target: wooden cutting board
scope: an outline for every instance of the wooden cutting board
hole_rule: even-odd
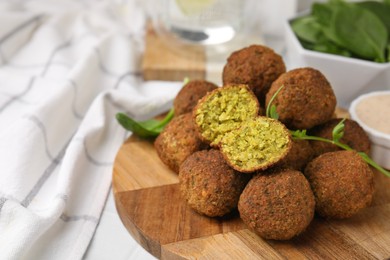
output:
[[[157,258],[166,259],[341,259],[386,259],[390,257],[390,179],[376,171],[375,176],[376,193],[372,205],[351,219],[345,220],[327,220],[316,217],[305,232],[298,237],[289,241],[278,241],[264,240],[246,228],[239,218],[237,211],[224,218],[210,218],[199,215],[186,206],[179,194],[178,177],[161,162],[154,149],[152,141],[132,136],[121,146],[116,157],[113,169],[113,189],[117,209],[123,223],[136,241]]]
[[[142,60],[142,74],[144,80],[157,80],[180,81],[187,77],[191,79],[206,79],[206,56],[205,49],[200,46],[191,46],[193,47],[186,46],[184,51],[178,46],[170,44],[167,39],[163,39],[154,31],[151,22],[147,28],[145,39],[145,51]]]

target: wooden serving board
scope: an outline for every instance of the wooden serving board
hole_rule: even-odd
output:
[[[181,81],[187,77],[193,79],[206,79],[206,55],[205,50],[201,46],[197,47],[183,47],[186,51],[178,51],[178,47],[171,44],[168,46],[167,40],[162,39],[153,29],[152,24],[148,24],[145,40],[145,51],[142,60],[142,73],[144,80],[164,80]]]
[[[298,237],[289,241],[278,241],[264,240],[247,229],[235,212],[224,218],[210,218],[199,215],[190,209],[180,197],[179,190],[178,177],[161,162],[154,149],[152,141],[132,136],[120,148],[116,157],[113,170],[113,189],[117,209],[123,223],[136,241],[157,258],[166,259],[341,259],[385,259],[390,257],[390,179],[376,171],[375,176],[376,193],[372,205],[351,219],[345,220],[327,220],[316,217],[305,232]]]

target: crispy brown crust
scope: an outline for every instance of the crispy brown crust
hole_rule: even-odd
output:
[[[192,112],[192,115],[195,126],[196,132],[198,136],[199,139],[203,142],[209,144],[213,141],[209,140],[202,135],[202,131],[203,131],[200,126],[196,124],[197,110],[212,96],[217,94],[230,88],[237,87],[241,87],[247,89],[249,94],[252,96],[253,102],[256,102],[257,106],[257,112],[255,116],[254,114],[254,118],[256,116],[261,112],[261,108],[258,100],[254,94],[247,85],[235,84],[237,85],[226,85],[222,87],[220,87],[214,90],[209,92],[199,100],[197,104],[194,108]],[[218,148],[218,144],[215,145],[211,144],[211,147]]]
[[[336,218],[341,219],[348,218],[356,214],[361,210],[369,206],[373,198],[374,188],[373,173],[369,167],[355,151],[342,151],[325,153],[316,158],[307,165],[304,172],[311,186],[316,199],[316,212],[320,215],[327,218]]]
[[[238,205],[240,216],[245,224],[256,233],[265,239],[286,240],[293,238],[303,232],[313,219],[314,214],[315,202],[314,197],[309,184],[301,172],[293,170],[285,169],[255,175],[247,185],[240,197]]]
[[[268,104],[275,93],[281,86],[284,86],[272,103],[276,105],[280,121],[284,123],[289,129],[309,129],[315,126],[323,123],[331,119],[335,111],[336,103],[336,98],[332,88],[328,81],[321,72],[312,68],[299,68],[287,72],[281,75],[278,79],[273,82],[271,87],[266,96],[266,104]]]
[[[186,84],[179,92],[176,96],[173,103],[175,114],[177,116],[183,114],[192,112],[192,110],[196,105],[199,100],[209,92],[218,88],[218,86],[211,82],[204,80],[192,80]]]
[[[252,45],[233,52],[228,58],[223,70],[223,84],[247,84],[251,88],[262,104],[264,104],[265,96],[269,89],[273,81],[286,71],[286,68],[283,60],[281,56],[277,54],[271,49],[265,46],[259,45]]]
[[[275,165],[278,167],[283,168],[288,168],[298,170],[303,170],[309,161],[310,162],[314,157],[314,151],[309,141],[305,140],[298,140],[292,139],[292,144],[291,148],[285,157]]]
[[[186,114],[180,115],[173,118],[164,129],[156,139],[154,145],[156,151],[162,162],[175,172],[178,173],[181,163],[189,156],[193,153],[200,150],[205,149],[208,147],[205,143],[201,141],[196,133],[195,126],[192,120],[192,116],[191,112]]]
[[[346,119],[344,122],[345,127],[343,136],[339,141],[351,147],[352,149],[366,153],[368,156],[370,153],[371,143],[367,134],[360,125],[356,122],[350,119]],[[309,134],[312,135],[332,140],[332,131],[335,126],[343,119],[340,118],[334,118],[321,125],[315,127],[309,131]],[[340,150],[342,149],[333,144],[319,141],[310,141],[314,151],[316,157],[322,154],[327,152],[331,152]]]
[[[193,154],[186,159],[180,168],[179,177],[181,194],[191,208],[201,214],[212,217],[222,216],[232,211],[237,205],[239,197],[246,184],[251,176],[242,174],[234,170],[227,165],[221,154],[218,150],[203,150]]]

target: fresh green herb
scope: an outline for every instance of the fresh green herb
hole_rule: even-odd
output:
[[[344,136],[345,122],[346,118],[344,118],[332,129],[332,140],[325,138],[314,136],[308,135],[306,129],[300,130],[290,130],[291,135],[293,139],[298,140],[307,140],[320,141],[330,143],[335,145],[345,150],[349,151],[353,150],[351,147],[339,141]],[[390,177],[390,172],[384,169],[371,159],[368,155],[363,152],[357,152],[361,157],[364,161],[388,177]],[[276,113],[276,106],[272,103],[283,87],[283,84],[274,94],[271,98],[267,106],[266,113],[266,117],[270,117],[275,119],[273,113]],[[275,112],[270,112],[275,109]]]
[[[279,115],[276,110],[276,106],[273,104],[272,104],[274,100],[284,86],[285,85],[281,85],[271,98],[270,101],[267,106],[266,111],[266,116],[274,119],[278,120],[279,116]]]
[[[126,130],[130,131],[139,136],[145,138],[149,138],[158,136],[164,128],[167,125],[174,115],[173,107],[168,113],[164,119],[160,120],[156,120],[154,119],[138,122],[129,117],[123,113],[117,113],[116,118],[120,125],[122,125]]]
[[[172,108],[168,113],[165,118],[161,120],[157,120],[153,119],[139,122],[129,117],[123,113],[117,113],[116,118],[120,125],[122,125],[126,130],[130,131],[139,136],[145,138],[150,138],[157,137],[174,116],[174,109]],[[191,80],[186,76],[183,81],[183,86],[187,84]]]
[[[291,21],[291,28],[297,36],[303,47],[311,50],[374,61],[383,63],[390,61],[389,47],[390,41],[390,0],[386,0],[383,2],[373,1],[355,2],[351,3],[343,0],[330,0],[325,3],[313,3],[311,12],[308,16],[301,17]]]
[[[348,151],[353,150],[351,147],[345,144],[340,142],[339,139],[335,139],[335,136],[333,136],[333,140],[315,136],[311,136],[306,134],[306,130],[294,130],[296,131],[291,131],[291,134],[294,139],[320,141],[330,143],[335,145],[343,149]],[[362,152],[357,152],[366,163],[367,163],[385,175],[385,176],[390,177],[390,172],[386,170],[380,166],[369,157],[366,153]],[[346,119],[343,119],[338,125],[339,127],[344,128],[344,123],[341,123]],[[337,138],[341,135],[342,138],[343,132],[342,130],[339,134]]]
[[[343,136],[344,134],[344,129],[345,127],[344,122],[346,119],[347,118],[343,118],[333,129],[332,132],[332,136],[333,140],[338,142]]]

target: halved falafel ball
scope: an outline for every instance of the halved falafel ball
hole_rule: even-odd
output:
[[[266,106],[270,102],[272,98],[281,86],[283,87],[275,98],[272,104],[276,105],[276,110],[279,115],[279,120],[285,124],[289,129],[309,129],[315,126],[323,123],[331,119],[335,111],[336,103],[336,97],[330,84],[323,74],[319,71],[315,69],[306,67],[308,68],[300,68],[289,71],[281,75],[278,79],[273,82],[271,87],[266,96]]]
[[[288,168],[298,170],[303,170],[309,161],[310,162],[314,157],[314,151],[309,141],[305,140],[300,140],[292,139],[292,145],[290,150],[284,158],[276,164],[277,167],[284,168]]]
[[[219,87],[211,82],[204,80],[192,80],[185,84],[176,96],[173,103],[175,114],[175,116],[191,112],[201,98],[209,92]]]
[[[283,60],[281,56],[277,54],[271,49],[265,46],[259,45],[252,45],[233,52],[228,58],[223,70],[223,85],[232,84],[247,84],[255,94],[263,105],[266,93],[267,93],[273,81],[286,71],[286,68]]]
[[[317,157],[309,163],[305,169],[304,173],[310,184],[316,200],[316,211],[321,217],[330,218],[342,219],[351,217],[363,209],[370,205],[373,197],[374,189],[373,173],[365,161],[354,151],[342,151],[325,153]]]
[[[299,171],[289,169],[285,169],[255,175],[249,182],[245,188],[239,199],[238,208],[241,218],[246,225],[261,237],[266,239],[281,240],[288,240],[298,235],[303,232],[313,219],[315,206],[314,196],[309,184],[303,174]]]
[[[197,151],[208,148],[208,145],[201,141],[196,132],[191,112],[186,114],[180,115],[175,117],[168,123],[164,129],[155,140],[154,145],[156,151],[162,162],[175,172],[178,173],[181,164],[188,156]]]
[[[347,118],[344,122],[344,133],[343,137],[338,141],[349,146],[353,149],[359,152],[363,152],[369,155],[370,151],[371,143],[367,134],[359,124],[355,121]],[[342,119],[340,118],[333,118],[326,122],[309,130],[309,134],[312,135],[332,140],[332,132],[334,128]],[[323,153],[341,150],[338,146],[330,143],[318,141],[310,141],[316,157]]]
[[[257,99],[251,90],[245,85],[227,85],[210,92],[199,101],[193,112],[193,116],[201,139],[211,144],[211,146],[216,147],[219,143],[224,134],[236,128],[240,127],[241,123],[247,120],[247,119],[256,117],[259,113],[259,104]]]
[[[258,116],[259,117],[242,122],[240,128],[231,130],[222,137],[220,144],[220,149],[226,160],[229,165],[240,172],[249,173],[259,170],[265,170],[278,162],[286,156],[290,149],[292,141],[288,130],[283,124],[276,120],[268,117]]]
[[[179,177],[181,194],[191,208],[201,214],[212,217],[222,216],[230,212],[237,207],[238,200],[241,193],[250,178],[249,175],[242,174],[236,171],[227,165],[219,150],[208,150],[198,151],[187,158],[180,167]]]

